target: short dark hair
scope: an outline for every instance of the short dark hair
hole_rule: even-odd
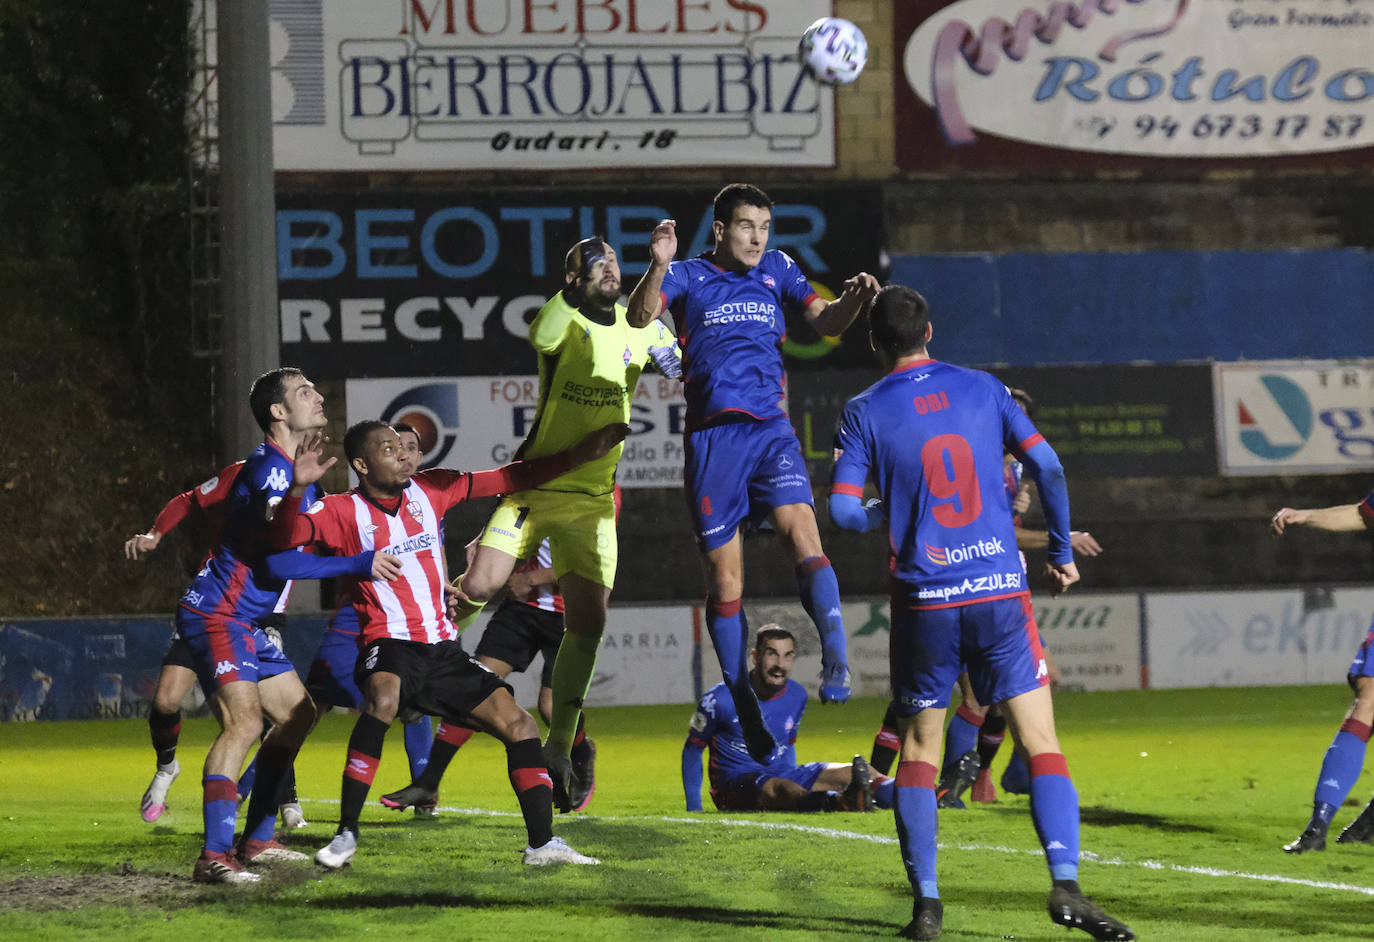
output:
[[[869,311],[869,321],[875,347],[890,357],[899,357],[924,347],[930,318],[929,306],[924,297],[912,288],[902,285],[888,285],[880,290]]]
[[[382,429],[391,429],[390,424],[374,419],[368,419],[356,423],[347,429],[344,439],[344,447],[346,459],[349,463],[362,456],[367,441],[372,432]]]
[[[789,631],[774,622],[760,627],[756,633],[754,650],[759,652],[769,641],[782,640],[792,641],[795,647],[795,636]]]
[[[748,183],[731,183],[720,190],[713,200],[713,219],[728,225],[733,218],[734,210],[740,206],[745,205],[772,210],[774,203],[761,188]]]
[[[292,367],[282,367],[265,372],[255,379],[250,389],[249,401],[250,409],[256,422],[264,432],[269,432],[273,421],[271,406],[284,402],[284,380],[289,376],[304,376],[300,369]]]
[[[1028,417],[1033,417],[1035,406],[1034,401],[1030,395],[1023,389],[1008,386],[1008,390],[1013,399],[1021,407]]]
[[[410,424],[402,422],[394,422],[389,425],[398,435],[404,432],[408,432],[420,438],[419,432]]]

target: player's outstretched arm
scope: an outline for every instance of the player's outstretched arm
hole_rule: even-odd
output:
[[[811,304],[803,314],[817,332],[825,336],[838,336],[853,322],[858,315],[876,296],[881,287],[877,277],[865,272],[860,272],[844,282],[844,288],[839,297],[828,302],[818,299]]]
[[[1025,550],[1046,548],[1049,544],[1049,531],[1019,527],[1015,527],[1016,542],[1019,549]],[[1069,535],[1071,545],[1076,555],[1093,557],[1104,552],[1099,542],[1087,531],[1071,531]]]
[[[627,320],[633,327],[645,327],[658,316],[660,307],[660,294],[664,277],[677,252],[676,220],[666,219],[659,222],[651,234],[649,243],[650,259],[649,267],[629,296],[627,302]]]
[[[624,423],[611,423],[591,433],[566,450],[547,456],[513,462],[496,469],[472,472],[468,476],[468,491],[463,499],[473,499],[511,493],[536,487],[584,463],[603,457],[629,434],[629,426]]]
[[[1270,519],[1270,529],[1274,536],[1280,536],[1291,526],[1308,526],[1331,532],[1351,532],[1369,528],[1374,530],[1374,518],[1361,513],[1361,505],[1357,503],[1317,509],[1280,508]]]

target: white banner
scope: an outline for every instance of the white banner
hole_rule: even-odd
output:
[[[411,424],[420,433],[424,467],[441,466],[476,471],[509,463],[528,431],[538,404],[538,376],[461,377],[363,379],[346,381],[346,404],[348,424],[371,418]],[[681,487],[683,460],[682,435],[685,407],[681,382],[646,373],[639,381],[632,407],[631,430],[616,474],[621,487]]]
[[[589,707],[694,702],[691,660],[693,655],[692,611],[690,606],[622,607],[613,605],[609,612],[592,684],[586,702]],[[507,678],[519,703],[530,711],[536,708],[543,658],[538,655],[527,670]],[[462,637],[463,648],[473,654],[486,628],[490,616],[485,612]]]
[[[1141,685],[1139,597],[1133,593],[1071,593],[1058,600],[1033,595],[1035,614],[1043,639],[1061,673],[1061,683],[1071,689],[1099,690],[1138,689]],[[890,630],[889,599],[869,598],[844,602],[843,607],[854,696],[885,697],[890,694],[889,644]],[[776,622],[796,635],[798,655],[793,675],[814,697],[818,692],[820,645],[816,630],[799,603],[745,603],[751,632],[768,622]],[[704,672],[708,686],[719,680],[718,668],[710,652],[708,638]]]
[[[276,170],[362,171],[524,169],[636,166],[829,166],[834,164],[833,92],[805,76],[797,56],[798,39],[811,21],[831,13],[829,0],[489,0],[271,0],[271,47]]]
[[[1215,411],[1222,473],[1228,475],[1261,475],[1307,473],[1346,473],[1374,468],[1374,359],[1332,361],[1267,361],[1214,364]]]
[[[1060,673],[1060,682],[1066,689],[1099,690],[1138,689],[1142,686],[1139,595],[1132,593],[1096,593],[1072,591],[1059,598],[1032,593],[1035,615],[1044,644]]]
[[[956,0],[923,21],[902,52],[902,73],[916,95],[934,109],[949,144],[973,144],[979,132],[1040,145],[1104,153],[1170,157],[1245,157],[1338,151],[1374,145],[1374,79],[1369,51],[1374,47],[1374,10],[1369,2],[1321,0],[1241,3],[1237,0],[1088,0],[1072,4],[1048,0]]]
[[[1157,688],[1342,683],[1356,651],[1369,631],[1374,605],[1374,589],[1317,589],[1249,592],[1154,593],[1145,595],[1150,686]]]

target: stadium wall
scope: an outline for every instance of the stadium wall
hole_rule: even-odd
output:
[[[1346,586],[1213,592],[1073,592],[1059,598],[1036,597],[1036,619],[1066,688],[1088,690],[1327,683],[1341,678],[1370,625],[1374,589]],[[0,622],[0,721],[145,718],[170,629],[170,618],[142,616],[71,620],[45,619]],[[718,680],[718,669],[699,608],[680,604],[612,606],[588,703],[592,706],[690,703]],[[886,597],[852,598],[844,606],[855,695],[875,697],[887,696],[889,619]],[[751,626],[779,623],[798,638],[795,678],[816,696],[821,653],[814,629],[794,601],[754,601],[745,607]],[[283,633],[287,654],[304,675],[328,619],[316,614],[291,616]],[[511,679],[518,700],[529,709],[535,708],[541,659]],[[485,617],[464,636],[465,646],[473,650],[485,628]],[[192,712],[205,708],[198,688],[183,707]]]

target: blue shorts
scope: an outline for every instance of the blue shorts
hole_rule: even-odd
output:
[[[279,647],[259,628],[253,628],[222,615],[210,615],[183,607],[178,608],[176,614],[176,630],[190,650],[199,681],[207,700],[221,687],[235,681],[259,682],[293,670],[293,665]]]
[[[1370,630],[1361,646],[1357,651],[1348,673],[1347,679],[1352,689],[1356,686],[1357,679],[1361,677],[1374,677],[1374,623],[1371,623]]]
[[[798,439],[787,417],[781,417],[760,422],[742,421],[712,426],[685,434],[684,482],[686,496],[699,548],[706,552],[730,542],[742,521],[760,522],[776,507],[802,503],[814,506],[811,484]]]
[[[760,810],[759,793],[763,786],[769,779],[780,778],[795,782],[809,791],[829,763],[813,762],[794,767],[771,767],[757,773],[751,772],[728,776],[717,785],[713,784],[710,790],[711,798],[719,811],[739,811]]]
[[[358,635],[327,629],[324,633],[307,677],[306,689],[316,704],[354,709],[362,709],[363,696],[353,677],[358,653]]]
[[[980,704],[992,705],[1049,684],[1048,670],[1028,593],[1012,597],[944,608],[916,610],[894,605],[890,641],[890,659],[894,709],[897,716],[909,717],[927,708],[947,708],[960,674],[966,669],[974,692]]]

